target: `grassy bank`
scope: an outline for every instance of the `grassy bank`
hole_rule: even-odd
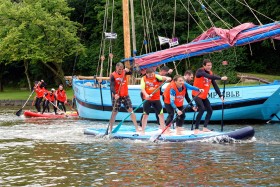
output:
[[[0,100],[27,100],[27,99],[31,93],[30,91],[26,90],[21,90],[17,88],[6,88],[5,87],[4,92],[0,92]],[[67,90],[66,88],[66,92],[69,100],[73,98],[73,92],[72,88],[68,88]],[[35,97],[35,93],[34,92],[30,99],[31,100]]]

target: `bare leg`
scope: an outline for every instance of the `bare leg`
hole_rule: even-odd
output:
[[[136,116],[133,112],[132,108],[130,108],[129,107],[128,112],[132,113],[131,116],[130,115],[132,121],[133,121],[136,131],[137,132],[139,132],[138,127],[137,121],[136,120]]]
[[[142,123],[142,133],[140,133],[144,135],[145,133],[145,128],[147,124],[148,116],[147,114],[143,114]]]
[[[111,134],[113,127],[113,125],[115,121],[116,116],[118,112],[112,112],[112,114],[111,118],[109,122],[109,128],[108,133]]]

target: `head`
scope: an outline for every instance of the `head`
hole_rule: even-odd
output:
[[[154,69],[153,68],[150,68],[146,69],[146,74],[147,78],[151,78],[154,77]]]
[[[173,80],[178,88],[181,88],[184,84],[184,77],[180,75],[176,75],[173,79]]]
[[[168,66],[164,66],[160,68],[160,70],[159,74],[162,76],[163,76],[167,75],[170,68]]]
[[[212,62],[208,59],[204,59],[203,62],[203,67],[206,71],[210,71],[212,68]]]
[[[51,90],[52,95],[55,91],[55,89],[53,87]]]
[[[59,90],[63,90],[63,84],[60,84],[59,86]]]
[[[184,77],[185,81],[189,82],[193,80],[193,72],[191,70],[187,70],[186,72],[185,70]]]
[[[116,64],[116,71],[119,75],[120,74],[123,72],[124,67],[123,63],[119,62]]]

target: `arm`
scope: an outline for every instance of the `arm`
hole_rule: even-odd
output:
[[[141,91],[142,92],[145,99],[147,99],[149,96],[146,91],[145,88],[146,85],[145,84],[144,78],[142,76],[140,85]]]
[[[216,92],[219,96],[220,97],[222,97],[220,90],[215,80],[212,80],[212,84]]]
[[[111,75],[110,80],[110,89],[112,94],[115,95],[116,94],[115,91],[115,80],[114,76]]]
[[[175,90],[171,88],[170,91],[170,103],[174,110],[177,110],[177,106],[175,104],[175,98],[176,94]]]
[[[208,74],[205,70],[200,69],[196,72],[196,76],[197,78],[204,77],[205,77],[212,80],[221,80],[221,77],[213,75]]]
[[[185,96],[185,100],[186,99],[189,104],[190,102],[190,106],[193,107],[194,107],[193,103],[191,103],[191,99],[189,97],[188,92],[186,92]]]
[[[185,82],[184,84],[186,88],[192,90],[199,91],[199,88],[196,87],[189,84]]]

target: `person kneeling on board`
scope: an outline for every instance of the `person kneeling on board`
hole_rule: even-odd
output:
[[[173,120],[174,116],[174,112],[175,110],[178,116],[176,120],[176,134],[179,135],[183,135],[182,131],[184,130],[182,127],[185,117],[185,112],[183,104],[187,93],[187,89],[203,92],[205,90],[192,86],[185,82],[183,76],[179,75],[176,75],[173,80],[166,88],[163,94],[164,96],[164,102],[167,113],[168,111],[168,116],[166,120],[166,125],[168,126]]]
[[[164,121],[163,108],[160,99],[160,87],[162,83],[162,81],[171,81],[171,78],[169,77],[159,75],[154,72],[153,68],[149,68],[146,70],[146,74],[141,80],[141,91],[143,94],[144,98],[146,101],[143,105],[143,110],[142,129],[142,133],[140,134],[145,134],[145,128],[147,124],[148,117],[151,109],[153,107],[155,111],[159,118],[160,127],[163,131],[165,124],[164,126]]]

